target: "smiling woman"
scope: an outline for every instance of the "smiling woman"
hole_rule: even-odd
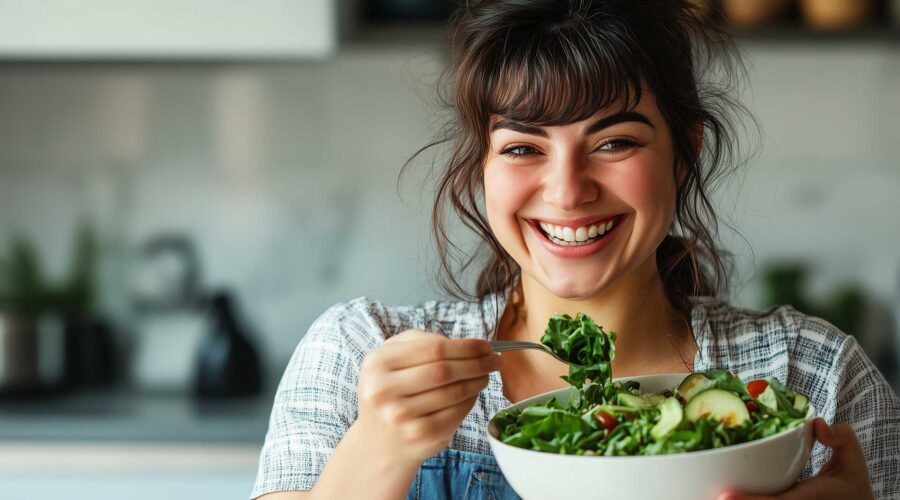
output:
[[[844,498],[897,495],[900,433],[900,402],[855,341],[828,324],[785,307],[759,313],[728,305],[726,267],[716,244],[717,220],[708,194],[720,177],[740,164],[734,124],[745,111],[732,94],[744,70],[730,37],[697,16],[686,0],[478,0],[462,2],[451,23],[452,60],[441,90],[453,114],[447,136],[436,140],[454,145],[437,185],[432,223],[445,289],[459,299],[395,308],[362,297],[332,307],[312,325],[295,352],[278,390],[254,493],[297,498],[307,493],[326,498],[517,498],[492,456],[487,435],[488,418],[515,402],[564,386],[568,365],[540,353],[517,351],[494,355],[488,340],[540,341],[549,317],[584,313],[618,335],[611,369],[618,377],[726,369],[746,380],[775,377],[805,392],[824,419],[853,426],[815,424],[819,445],[801,476],[807,479],[787,492],[792,497]],[[449,239],[450,227],[461,222],[482,240],[478,252],[468,252]],[[479,273],[471,291],[459,278],[467,268]],[[601,465],[603,457],[578,457]]]

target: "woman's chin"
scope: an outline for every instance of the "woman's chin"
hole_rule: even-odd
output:
[[[579,300],[588,299],[597,295],[603,290],[604,286],[600,279],[585,279],[585,276],[579,276],[568,280],[563,280],[557,279],[550,281],[544,283],[544,287],[555,296],[563,299],[572,300]]]

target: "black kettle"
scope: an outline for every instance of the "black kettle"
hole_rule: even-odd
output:
[[[259,355],[238,320],[235,301],[231,294],[225,291],[221,291],[212,295],[210,302],[210,330],[198,349],[195,382],[195,395],[202,398],[221,398],[251,396],[259,394],[262,388],[262,376]]]

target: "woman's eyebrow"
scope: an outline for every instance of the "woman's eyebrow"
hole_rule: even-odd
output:
[[[631,111],[629,112],[621,112],[599,119],[585,129],[583,135],[587,136],[609,127],[620,123],[633,121],[646,124],[652,128],[655,128],[646,116],[638,112]],[[501,129],[507,129],[522,133],[544,137],[548,137],[547,133],[543,128],[509,119],[501,119],[491,127],[491,131],[495,131]]]
[[[638,112],[631,111],[629,112],[622,112],[605,117],[598,120],[585,129],[583,135],[587,136],[602,130],[606,128],[620,123],[633,121],[646,124],[652,128],[655,128],[650,121],[645,115]]]
[[[535,135],[543,137],[548,137],[547,133],[543,128],[504,118],[495,123],[491,128],[491,131],[495,131],[501,129],[507,129],[518,132],[531,135]]]

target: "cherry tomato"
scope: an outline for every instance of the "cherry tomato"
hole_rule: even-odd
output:
[[[757,398],[768,386],[768,382],[764,380],[759,379],[751,381],[747,384],[747,390],[753,398]]]
[[[758,411],[758,406],[755,402],[751,401],[749,401],[745,403],[747,410],[751,413]]]
[[[596,412],[595,417],[598,421],[601,424],[610,432],[615,429],[618,423],[615,417],[606,412],[601,411],[597,413]]]

